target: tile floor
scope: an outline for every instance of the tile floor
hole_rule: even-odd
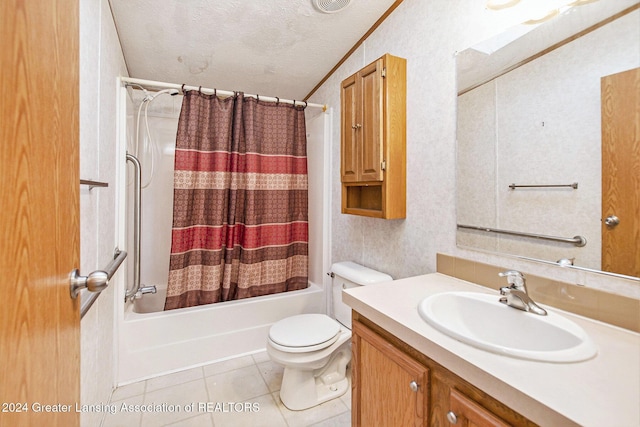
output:
[[[113,392],[110,405],[116,407],[115,414],[107,412],[102,427],[157,427],[166,426],[221,427],[225,426],[272,427],[345,427],[351,425],[351,399],[350,390],[342,397],[304,411],[290,411],[280,402],[279,391],[284,368],[270,361],[266,351],[249,356],[245,356],[147,380],[120,387]],[[154,411],[144,411],[134,406],[156,404]]]

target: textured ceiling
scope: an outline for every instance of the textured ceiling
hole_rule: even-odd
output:
[[[129,72],[131,77],[228,90],[239,90],[249,93],[293,99],[303,99],[315,86],[387,10],[395,0],[352,0],[350,5],[338,13],[328,14],[318,12],[309,0],[110,0],[112,10]]]

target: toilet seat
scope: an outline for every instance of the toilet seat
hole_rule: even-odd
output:
[[[284,352],[293,353],[298,353],[315,351],[323,349],[329,346],[338,340],[341,330],[340,324],[333,319],[323,314],[303,314],[286,318],[277,322],[270,328],[269,335],[269,339],[274,348]]]

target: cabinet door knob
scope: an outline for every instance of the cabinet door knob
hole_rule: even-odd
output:
[[[363,126],[360,124],[354,124],[356,125],[352,125],[352,129],[359,129]]]
[[[458,420],[456,415],[453,411],[449,411],[447,414],[447,420],[452,424],[456,424]]]
[[[409,385],[410,389],[414,392],[417,392],[419,388],[419,386],[417,382],[415,381],[411,381]]]

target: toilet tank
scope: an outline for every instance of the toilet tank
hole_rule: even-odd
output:
[[[334,263],[330,269],[333,276],[332,286],[333,292],[332,296],[333,314],[334,318],[351,330],[351,308],[342,302],[342,290],[358,286],[362,286],[394,280],[389,275],[366,267],[350,261]]]

